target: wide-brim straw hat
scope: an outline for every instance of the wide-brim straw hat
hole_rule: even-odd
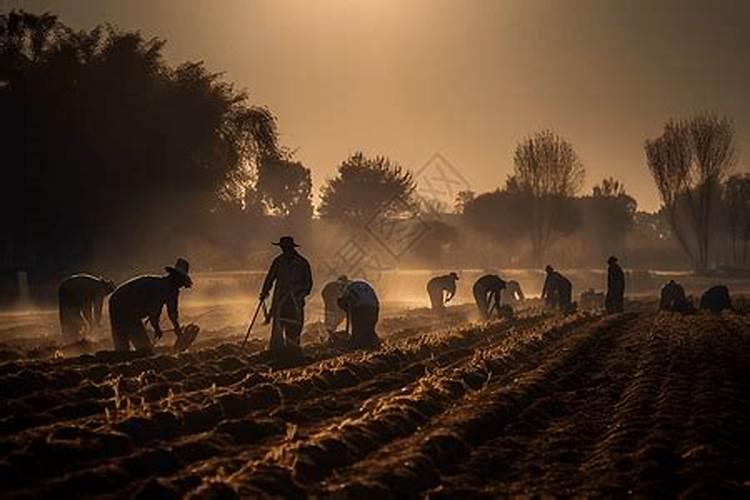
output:
[[[189,263],[186,259],[182,258],[178,258],[174,266],[166,266],[165,269],[169,274],[175,274],[179,276],[184,280],[185,286],[189,287],[192,286],[192,280],[189,275]]]
[[[289,236],[282,236],[278,242],[272,242],[272,245],[278,246],[282,248],[293,248],[300,246],[295,242],[293,237]]]

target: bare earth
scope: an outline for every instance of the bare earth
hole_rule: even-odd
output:
[[[512,320],[476,323],[471,306],[455,306],[442,318],[421,309],[390,315],[379,326],[385,342],[378,351],[350,352],[319,342],[318,325],[308,327],[305,356],[274,358],[263,352],[264,340],[256,337],[243,352],[237,345],[245,329],[238,323],[206,331],[190,352],[173,356],[167,348],[152,357],[105,352],[76,355],[107,341],[77,347],[33,346],[6,334],[0,373],[0,493],[3,498],[97,495],[159,497],[257,496],[368,498],[399,496],[441,498],[489,496],[672,496],[729,498],[750,496],[750,455],[744,446],[750,439],[750,316],[736,314],[681,316],[655,312],[654,302],[629,303],[629,313],[606,317],[588,312],[566,317],[546,315],[530,306]]]

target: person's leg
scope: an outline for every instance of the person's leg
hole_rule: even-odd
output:
[[[438,311],[443,309],[442,294],[442,290],[436,290],[435,288],[431,288],[427,290],[429,295],[431,306],[432,311]]]
[[[615,302],[615,312],[622,313],[624,310],[624,293],[619,293]]]
[[[153,345],[149,337],[142,321],[140,320],[133,322],[130,332],[130,340],[137,351],[153,351]]]
[[[128,331],[130,327],[127,320],[120,318],[115,315],[112,315],[112,311],[110,311],[110,319],[113,349],[116,351],[129,351],[130,349],[129,335]]]
[[[361,307],[353,309],[351,315],[352,332],[351,339],[351,346],[355,348],[367,348],[377,346],[380,341],[375,331],[375,327],[377,323],[379,311],[376,307],[369,306],[367,307]]]
[[[284,334],[283,330],[284,328],[282,319],[278,313],[278,312],[272,317],[271,332],[269,347],[270,351],[277,351],[283,349],[284,345]]]
[[[482,290],[475,288],[473,292],[475,300],[479,313],[481,319],[483,320],[487,319],[487,312],[488,306],[486,297],[486,293]]]
[[[80,316],[80,312],[77,308],[67,305],[61,305],[60,310],[61,333],[64,341],[73,341],[78,340],[79,336],[81,321],[77,316]]]
[[[290,311],[291,320],[285,324],[285,342],[287,347],[300,347],[300,338],[304,323],[304,310],[301,305],[298,310],[295,306],[294,311]]]

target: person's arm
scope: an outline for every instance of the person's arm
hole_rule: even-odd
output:
[[[160,309],[154,311],[150,311],[148,315],[148,320],[154,330],[156,339],[161,338],[163,334],[160,327]]]
[[[179,291],[176,289],[174,289],[169,292],[166,303],[167,309],[167,313],[168,317],[174,328],[175,333],[178,337],[182,334],[181,329],[179,322],[178,313],[178,301]]]
[[[543,299],[547,297],[550,291],[549,289],[550,287],[550,276],[548,275],[545,279],[541,296],[542,300]]]
[[[303,258],[303,280],[301,284],[301,288],[300,292],[303,298],[310,294],[313,286],[312,275],[310,266],[308,261]]]
[[[277,277],[278,269],[278,257],[272,263],[266,276],[261,290],[260,297],[261,302],[266,299]]]
[[[451,281],[451,282],[447,290],[447,295],[445,299],[445,302],[449,302],[454,296],[456,292],[456,286],[455,281]]]

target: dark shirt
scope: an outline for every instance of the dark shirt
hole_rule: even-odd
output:
[[[660,309],[670,309],[674,307],[675,303],[681,303],[686,301],[684,289],[682,286],[673,281],[671,281],[661,289]]]
[[[119,286],[112,295],[110,299],[110,314],[119,317],[142,318],[148,318],[153,328],[159,330],[159,319],[162,309],[166,304],[168,317],[174,326],[178,326],[178,307],[179,287],[167,276],[138,276],[127,281]]]
[[[474,284],[474,288],[479,290],[488,291],[498,292],[505,288],[506,284],[499,276],[495,275],[488,275],[481,276]]]
[[[609,265],[608,272],[608,278],[607,287],[609,292],[614,294],[621,295],[624,291],[625,284],[624,279],[624,274],[622,268],[618,264],[614,263]]]
[[[542,298],[546,298],[555,291],[572,289],[572,285],[569,280],[557,271],[554,271],[547,274],[542,292]]]
[[[280,301],[287,300],[288,296],[293,295],[293,300],[301,302],[311,291],[313,284],[310,266],[307,260],[297,252],[293,251],[289,253],[283,253],[274,259],[264,281],[261,293],[263,297],[267,295],[273,285],[274,290],[272,310],[279,306]]]
[[[86,274],[76,274],[67,278],[61,282],[59,289],[60,294],[63,294],[81,304],[89,304],[99,299],[101,299],[108,294],[108,285],[106,281],[94,276]]]
[[[90,322],[92,313],[97,324],[99,324],[101,319],[104,297],[109,294],[111,290],[108,282],[98,277],[87,274],[75,274],[62,281],[59,287],[59,291],[60,307],[77,307],[82,311],[86,319]]]
[[[347,311],[351,311],[360,308],[379,308],[379,301],[375,292],[370,284],[362,280],[356,280],[349,283],[338,300],[339,307]]]
[[[555,273],[549,272],[546,276],[543,286],[541,297],[546,299],[552,292],[556,286],[555,279],[556,281]]]

